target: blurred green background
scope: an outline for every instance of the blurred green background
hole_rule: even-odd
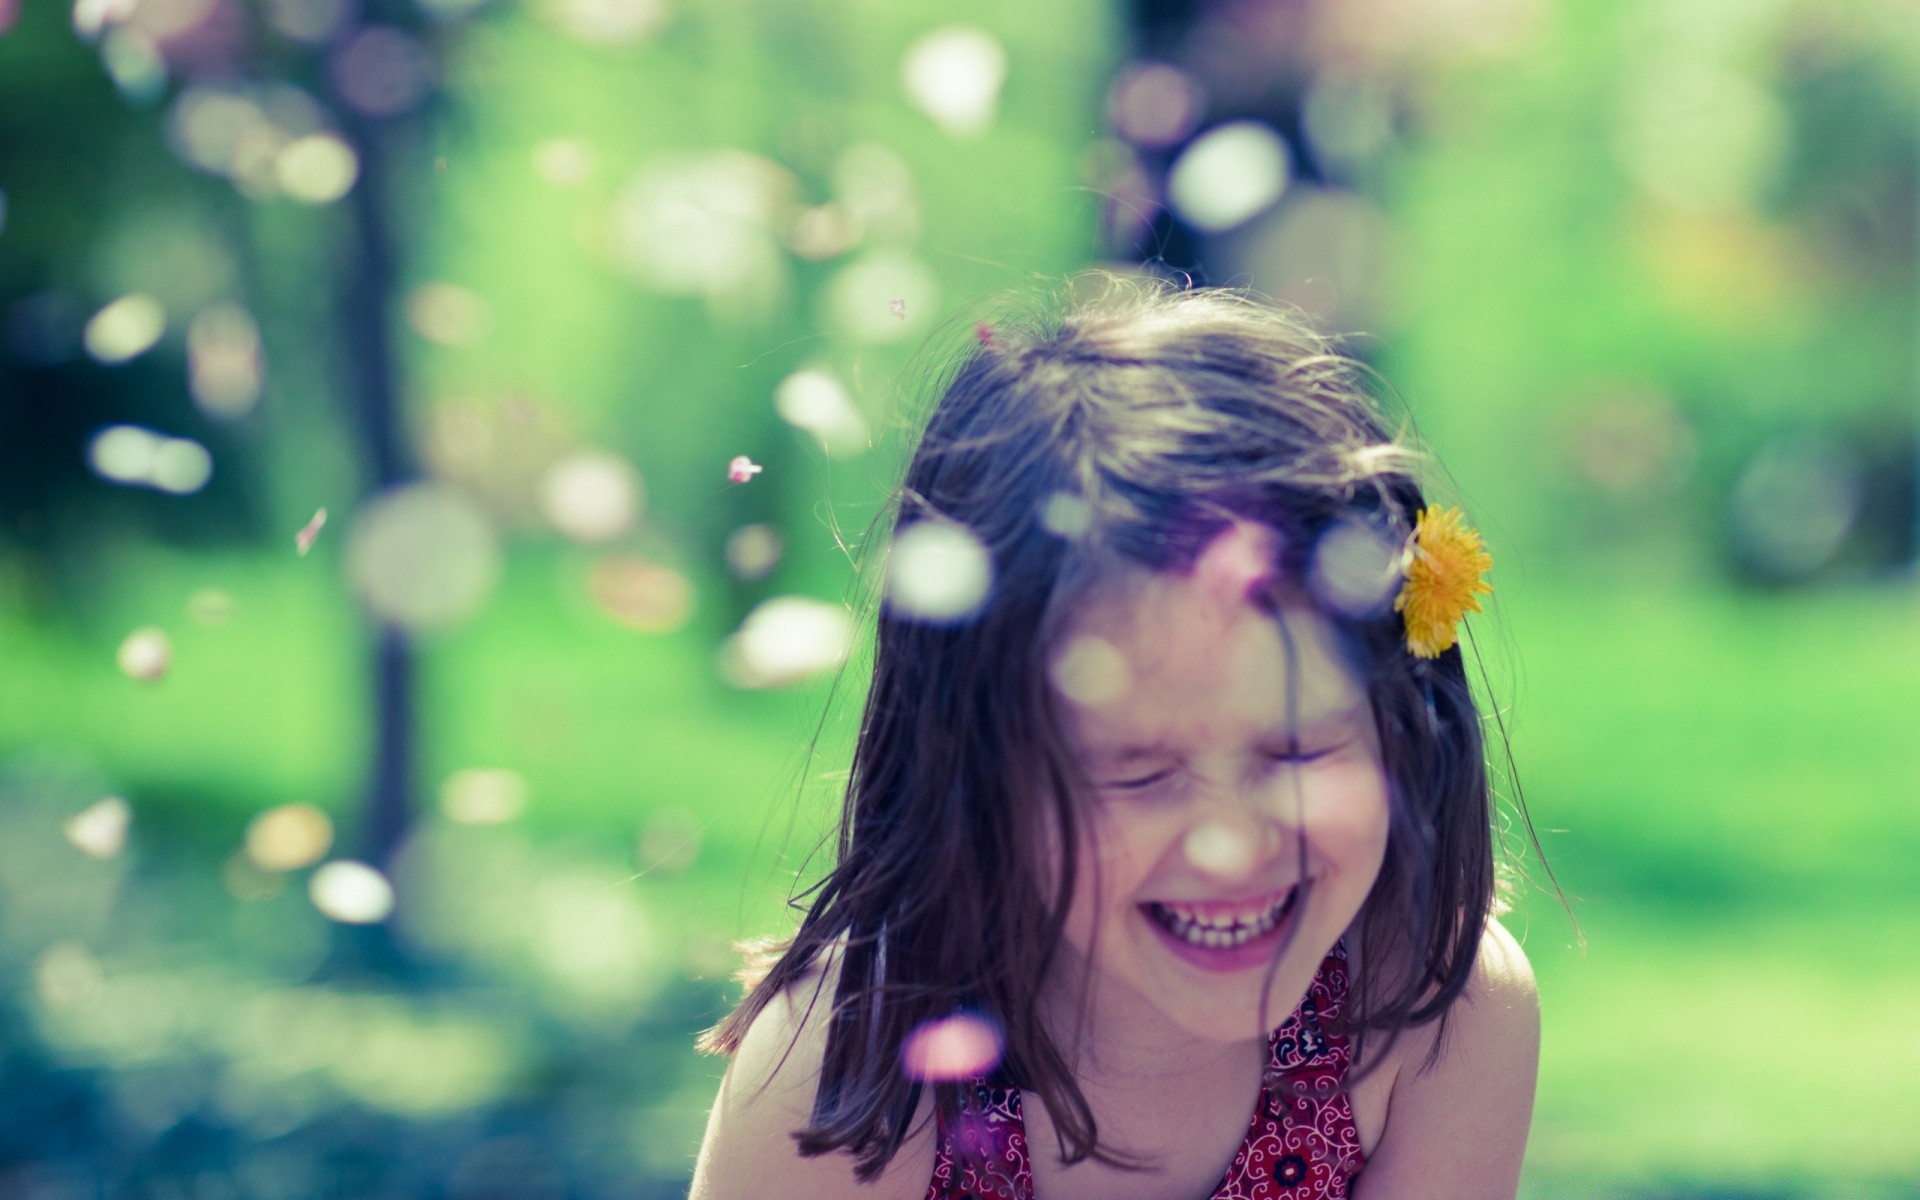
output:
[[[1492,543],[1498,604],[1472,627],[1535,823],[1587,943],[1549,890],[1526,890],[1513,919],[1541,978],[1546,1036],[1526,1195],[1920,1195],[1920,773],[1915,461],[1920,460],[1920,25],[1898,0],[1403,0],[976,4],[966,14],[899,0],[0,0],[0,1195],[217,1197],[682,1195],[721,1063],[693,1055],[690,1039],[733,999],[731,940],[784,929],[789,888],[817,869],[858,691],[855,561],[931,363],[971,336],[971,302],[1094,264],[1250,284],[1311,310],[1383,373]]]

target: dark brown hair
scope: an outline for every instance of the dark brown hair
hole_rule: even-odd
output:
[[[925,1085],[948,1120],[959,1110],[961,1084],[923,1084],[903,1072],[898,1049],[916,1026],[964,1008],[989,1014],[1005,1029],[1004,1076],[1043,1097],[1069,1161],[1108,1155],[1066,1057],[1037,1016],[1040,985],[1056,962],[1079,861],[1073,836],[1049,863],[1045,828],[1076,829],[1084,783],[1060,729],[1047,668],[1052,641],[1074,604],[1117,563],[1180,571],[1232,520],[1254,521],[1276,531],[1281,579],[1307,581],[1315,547],[1336,522],[1356,523],[1390,545],[1403,545],[1425,500],[1412,472],[1417,458],[1386,425],[1370,371],[1292,315],[1248,293],[1095,272],[1037,303],[1004,300],[962,353],[939,394],[896,497],[895,534],[922,519],[957,522],[989,551],[993,587],[969,620],[940,624],[879,612],[874,662],[831,870],[811,892],[800,927],[734,1011],[703,1038],[703,1049],[730,1054],[770,1000],[836,956],[839,971],[810,1126],[794,1133],[802,1153],[850,1152],[860,1179],[875,1178],[906,1138]],[[1465,987],[1497,889],[1493,815],[1480,721],[1458,646],[1429,661],[1412,657],[1390,603],[1328,611],[1368,689],[1392,801],[1387,856],[1360,916],[1364,958],[1349,1029],[1393,1035],[1441,1016]]]

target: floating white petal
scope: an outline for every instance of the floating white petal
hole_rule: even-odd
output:
[[[1189,862],[1206,873],[1220,878],[1238,878],[1246,876],[1257,863],[1258,849],[1253,838],[1245,832],[1232,829],[1211,820],[1192,828],[1183,841],[1183,850]]]
[[[294,803],[274,807],[254,816],[246,831],[245,852],[248,859],[263,871],[284,872],[302,868],[320,860],[331,847],[334,835],[332,822],[325,812],[310,804]]]
[[[1283,192],[1289,179],[1288,151],[1280,136],[1264,123],[1243,119],[1216,126],[1190,144],[1177,159],[1168,177],[1168,200],[1183,220],[1205,232],[1221,232],[1238,226],[1273,204]]]
[[[119,298],[98,311],[87,323],[83,337],[84,344],[89,354],[102,363],[113,364],[127,361],[145,352],[158,342],[167,327],[165,310],[157,299],[149,295],[134,293]]]
[[[992,123],[1008,68],[1006,52],[998,40],[981,29],[952,25],[926,34],[907,49],[902,65],[903,84],[910,99],[949,133],[964,137],[980,133]]]
[[[991,560],[986,547],[967,529],[948,521],[921,520],[905,528],[896,538],[888,556],[886,595],[889,606],[897,616],[933,622],[952,622],[974,615],[986,598],[991,584]]]
[[[814,366],[795,371],[780,382],[776,390],[775,407],[780,416],[789,423],[816,436],[830,455],[841,458],[867,449],[869,436],[868,426],[843,383],[826,367]]]
[[[922,1024],[911,1033],[902,1048],[902,1068],[908,1076],[925,1081],[949,1081],[974,1079],[986,1074],[998,1063],[1003,1052],[1003,1042],[998,1029],[984,1018],[968,1014],[957,1014]]]
[[[316,133],[293,140],[279,154],[275,163],[275,172],[279,185],[291,198],[312,204],[326,204],[337,200],[349,191],[358,177],[359,164],[357,155],[345,141],[333,134]]]
[[[500,824],[513,820],[523,812],[529,795],[526,781],[519,773],[503,768],[466,768],[452,773],[442,785],[439,798],[443,813],[453,822],[470,825]]]
[[[1343,518],[1333,523],[1320,537],[1314,548],[1308,579],[1309,589],[1325,607],[1351,618],[1365,619],[1383,614],[1403,582],[1402,544],[1367,522]]]
[[[843,606],[801,596],[783,596],[770,599],[757,606],[721,649],[721,672],[738,687],[767,688],[796,682],[841,664],[852,645],[853,622]]]
[[[540,493],[541,510],[551,524],[566,537],[586,544],[612,540],[631,528],[641,508],[642,490],[640,475],[621,457],[608,451],[588,449],[570,453],[553,464],[543,476]]]
[[[332,920],[348,924],[372,924],[385,920],[393,911],[395,900],[393,888],[385,875],[369,865],[351,860],[335,860],[317,868],[309,882],[309,895],[316,908]]]
[[[1089,635],[1081,635],[1070,640],[1052,662],[1051,679],[1061,692],[1078,703],[1092,707],[1108,706],[1125,695],[1131,683],[1131,672],[1123,654],[1108,641]]]
[[[67,820],[64,826],[64,833],[70,843],[90,857],[102,860],[113,858],[123,851],[132,814],[130,807],[123,798],[115,796],[102,799]]]
[[[165,633],[158,628],[149,626],[136,629],[124,639],[117,650],[116,659],[119,669],[130,677],[147,683],[161,678],[170,667],[172,651],[170,641]]]

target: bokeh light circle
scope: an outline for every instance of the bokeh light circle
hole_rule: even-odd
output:
[[[425,631],[449,627],[471,615],[489,596],[500,570],[500,553],[493,528],[475,505],[456,490],[430,482],[394,489],[375,499],[356,515],[346,541],[347,570],[355,590],[376,615],[408,630]]]

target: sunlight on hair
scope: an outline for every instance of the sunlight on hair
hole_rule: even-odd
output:
[[[347,924],[373,924],[386,920],[394,910],[395,898],[392,886],[384,874],[367,864],[351,860],[336,860],[327,863],[315,871],[309,883],[309,895],[316,908],[331,920]]]
[[[1289,177],[1288,149],[1281,137],[1262,121],[1239,120],[1216,126],[1189,144],[1173,165],[1166,182],[1169,201],[1181,218],[1203,232],[1218,233],[1235,228],[1271,206],[1285,190]]]
[[[608,450],[584,449],[569,453],[554,463],[542,478],[539,499],[542,513],[558,532],[578,543],[604,543],[629,531],[642,509],[644,494],[641,477],[622,457]]]
[[[920,520],[906,527],[896,538],[887,560],[886,597],[891,611],[899,618],[937,623],[960,621],[974,615],[985,601],[991,584],[991,560],[986,547],[966,528],[943,520]]]
[[[498,825],[514,820],[524,811],[528,798],[527,782],[518,772],[502,768],[465,768],[451,773],[440,787],[439,800],[441,811],[449,820],[466,825]]]
[[[727,539],[724,549],[724,556],[729,569],[737,578],[748,581],[758,580],[768,575],[779,562],[783,553],[783,545],[777,529],[770,524],[756,523],[737,528]]]
[[[968,1080],[984,1076],[998,1064],[1003,1052],[1003,1040],[997,1027],[983,1017],[961,1013],[921,1024],[909,1034],[902,1047],[902,1068],[909,1077],[926,1082]]]
[[[1101,707],[1117,701],[1127,693],[1131,683],[1131,671],[1123,654],[1106,640],[1088,634],[1072,638],[1051,663],[1051,679],[1061,692],[1078,703],[1091,707]]]
[[[261,392],[264,371],[260,333],[251,315],[238,304],[220,301],[201,310],[191,321],[187,331],[189,386],[194,401],[203,414],[228,421],[245,415],[253,409]]]
[[[956,25],[932,31],[911,44],[902,59],[902,82],[909,99],[953,137],[971,137],[983,132],[992,124],[1007,71],[1007,54],[998,40],[981,29]]]
[[[1259,848],[1248,835],[1213,821],[1206,821],[1189,831],[1182,844],[1184,854],[1193,865],[1213,876],[1236,878],[1248,875],[1258,860]]]
[[[679,571],[636,555],[611,555],[594,564],[588,578],[588,590],[596,605],[625,626],[647,633],[667,633],[681,627],[693,612],[695,596],[692,583]]]
[[[170,640],[164,631],[153,625],[135,629],[121,642],[116,653],[116,662],[120,671],[129,677],[144,682],[156,681],[165,675],[171,665],[172,651]]]
[[[1404,546],[1365,520],[1344,517],[1332,523],[1315,543],[1307,583],[1315,598],[1328,609],[1353,619],[1368,619],[1384,613],[1403,581]]]
[[[778,596],[763,602],[749,614],[738,631],[724,641],[719,658],[722,675],[735,686],[746,688],[769,688],[797,682],[841,664],[852,646],[853,621],[843,606],[803,596]]]
[[[128,361],[152,348],[160,339],[166,329],[166,313],[159,300],[148,294],[134,293],[120,297],[99,310],[86,324],[83,336],[85,348],[97,361],[110,365]]]
[[[425,482],[394,489],[374,499],[357,514],[348,533],[346,551],[349,575],[357,592],[376,616],[416,632],[452,626],[474,613],[491,592],[500,572],[500,552],[493,528],[472,502],[453,489]]]
[[[831,457],[847,457],[864,451],[869,445],[868,425],[842,381],[828,368],[816,365],[800,369],[785,377],[775,389],[775,409],[782,419],[817,438]]]
[[[105,860],[118,856],[124,849],[132,816],[130,806],[123,797],[109,796],[91,805],[67,820],[63,826],[64,835],[72,845],[91,858]]]
[[[251,820],[246,830],[244,848],[247,859],[262,871],[285,872],[300,869],[319,861],[332,846],[334,838],[333,824],[325,812],[310,804],[292,802],[262,811]]]
[[[1206,97],[1194,77],[1177,67],[1163,62],[1140,61],[1127,65],[1108,92],[1106,110],[1114,129],[1134,144],[1155,149],[1176,145],[1192,131],[1204,112]]]

